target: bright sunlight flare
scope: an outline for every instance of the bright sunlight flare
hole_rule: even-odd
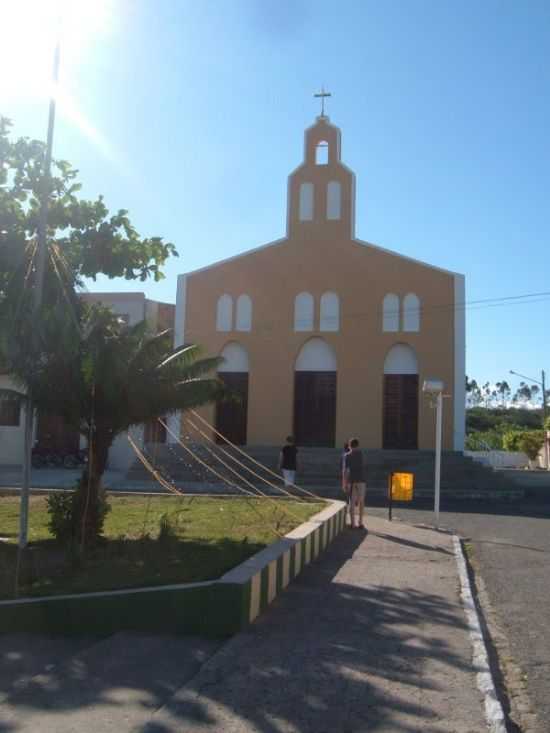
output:
[[[107,31],[111,20],[112,0],[0,0],[0,15],[2,30],[0,48],[0,60],[2,71],[0,75],[0,98],[5,99],[10,97],[27,98],[47,96],[51,93],[51,81],[53,53],[56,41],[60,37],[62,48],[62,78],[84,56],[91,41]]]

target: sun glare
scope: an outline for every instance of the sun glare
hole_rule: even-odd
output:
[[[0,45],[0,98],[31,98],[39,96],[48,96],[51,92],[51,79],[54,47],[59,37],[62,49],[61,84],[71,69],[75,69],[85,56],[92,40],[108,32],[111,20],[112,0],[0,0],[0,15],[2,22],[2,39]]]

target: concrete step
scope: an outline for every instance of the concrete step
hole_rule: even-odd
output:
[[[229,446],[216,447],[190,444],[191,449],[208,465],[230,482],[239,482],[240,478],[213,457],[211,450],[249,482],[266,489],[266,485],[258,477],[277,482],[265,467],[277,472],[280,447],[276,446],[247,446],[245,456]],[[433,490],[434,468],[434,451],[399,451],[365,450],[367,484],[371,487],[386,488],[389,473],[393,471],[413,472],[417,490],[428,491]],[[517,485],[507,477],[457,452],[444,451],[442,455],[441,487],[444,492],[467,490],[481,491],[514,489]],[[296,483],[308,487],[316,487],[328,491],[340,486],[342,451],[335,448],[299,448],[299,470]],[[179,446],[159,444],[147,446],[146,451],[166,477],[178,483],[186,482],[215,484],[221,487],[225,484],[205,467],[201,465]],[[148,478],[145,470],[138,461],[129,471],[128,479],[141,480]],[[239,463],[234,462],[230,456],[235,456]]]

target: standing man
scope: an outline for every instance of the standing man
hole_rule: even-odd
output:
[[[281,450],[279,460],[279,469],[282,470],[285,486],[285,487],[294,486],[297,467],[297,448],[296,448],[293,436],[288,436],[286,439],[286,444]]]
[[[366,487],[363,455],[359,447],[359,443],[358,439],[354,438],[350,442],[350,452],[345,456],[346,473],[347,481],[350,488],[350,519],[352,528],[364,528],[363,519]],[[359,510],[359,524],[355,521],[357,509]]]

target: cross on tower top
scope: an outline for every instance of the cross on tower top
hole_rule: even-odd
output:
[[[320,92],[313,95],[316,98],[320,98],[321,100],[321,116],[323,117],[325,116],[324,111],[325,98],[330,97],[332,96],[330,92],[325,92],[324,87],[322,87]]]

